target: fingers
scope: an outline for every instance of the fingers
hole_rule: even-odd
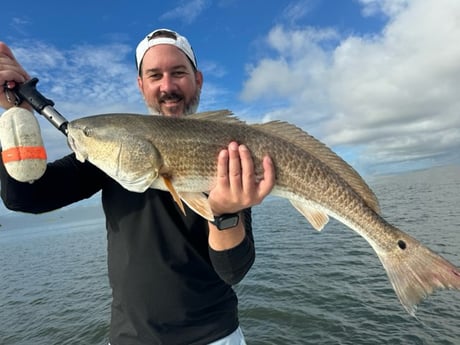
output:
[[[227,189],[229,185],[228,172],[229,153],[227,149],[222,149],[224,150],[221,150],[218,157],[217,166],[217,177],[218,179],[217,184]]]
[[[11,50],[5,43],[1,42],[0,43],[0,56],[3,55],[14,61],[16,61],[16,60]]]
[[[218,183],[221,188],[225,188],[228,195],[228,199],[240,204],[242,209],[260,203],[269,194],[275,183],[275,169],[272,161],[269,156],[263,158],[263,177],[257,179],[254,164],[251,153],[245,145],[239,145],[235,142],[231,142],[228,147],[220,152],[217,165],[217,169]]]
[[[272,160],[269,156],[265,156],[263,160],[264,177],[263,178],[259,183],[259,197],[263,198],[269,194],[273,188],[276,181],[276,173],[274,165]]]
[[[243,192],[248,196],[252,205],[260,203],[271,191],[275,183],[276,176],[272,159],[268,156],[265,156],[262,163],[263,167],[263,178],[258,179],[255,172],[254,162],[251,154],[248,148],[244,145],[240,145],[238,151],[239,155],[238,160],[238,164],[241,168],[240,178],[241,190]]]
[[[0,84],[2,85],[6,82],[10,81],[14,81],[20,83],[27,81],[30,77],[17,61],[12,52],[8,46],[2,42],[0,42]]]
[[[3,87],[5,84],[9,88],[13,88],[16,83],[22,83],[26,81],[30,78],[26,71],[22,68],[15,58],[12,52],[8,46],[2,42],[0,42],[0,106],[4,108],[8,108],[13,106],[6,98]]]
[[[240,179],[241,186],[243,191],[252,198],[257,197],[257,185],[254,168],[254,163],[250,152],[245,145],[240,145],[238,153],[239,153],[239,159],[241,168]]]
[[[230,187],[234,193],[240,193],[242,189],[242,168],[239,151],[240,149],[239,145],[235,142],[233,142],[228,145],[229,159],[228,169],[229,175],[229,181]]]

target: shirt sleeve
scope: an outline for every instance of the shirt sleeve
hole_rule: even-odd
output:
[[[1,197],[5,205],[8,209],[30,213],[41,213],[57,209],[83,199],[88,198],[101,189],[101,183],[104,173],[89,163],[82,163],[77,160],[74,154],[71,154],[51,163],[48,163],[47,168],[42,177],[32,183],[24,182],[18,182],[9,176],[0,157],[0,167]]]
[[[245,276],[255,261],[255,249],[252,228],[252,220],[251,209],[245,209],[243,212],[243,216],[246,234],[245,238],[240,244],[233,248],[222,251],[217,251],[209,247],[209,255],[214,268],[223,281],[231,285],[234,285],[240,282]]]

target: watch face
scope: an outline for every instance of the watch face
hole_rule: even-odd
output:
[[[235,227],[238,223],[239,218],[238,215],[234,215],[231,217],[225,218],[220,221],[219,228],[222,229],[226,229],[230,228]]]
[[[238,224],[239,220],[239,214],[225,214],[216,218],[216,219],[213,223],[216,225],[219,230],[223,230],[235,227]]]

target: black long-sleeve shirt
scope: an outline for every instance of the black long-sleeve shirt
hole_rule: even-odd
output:
[[[102,189],[102,203],[106,218],[108,246],[108,265],[109,279],[113,294],[109,340],[112,345],[179,344],[206,344],[228,335],[238,327],[237,298],[231,286],[242,279],[254,262],[255,255],[251,224],[251,210],[245,210],[244,217],[247,236],[244,241],[235,248],[225,251],[214,251],[208,245],[208,226],[206,221],[187,208],[184,216],[168,192],[150,189],[143,193],[130,192],[89,163],[79,163],[73,154],[49,164],[44,175],[32,184],[17,182],[8,176],[2,162],[0,166],[1,196],[6,207],[13,210],[35,213],[50,211],[89,197]]]

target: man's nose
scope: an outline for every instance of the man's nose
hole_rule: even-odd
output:
[[[175,83],[174,79],[171,75],[167,74],[165,74],[162,79],[161,81],[160,90],[161,92],[170,93],[171,91],[175,91],[177,87]]]

